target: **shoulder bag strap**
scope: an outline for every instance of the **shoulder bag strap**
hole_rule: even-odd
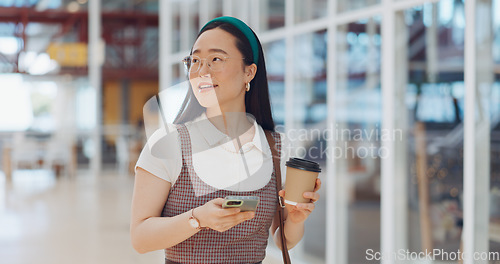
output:
[[[284,203],[282,202],[282,198],[277,194],[281,189],[281,180],[280,161],[280,157],[277,152],[277,148],[275,144],[275,141],[270,131],[265,130],[266,137],[270,147],[272,153],[273,163],[275,171],[276,185],[276,193],[278,197],[278,202],[279,200],[277,211],[278,211],[279,221],[280,236],[281,238],[282,252],[284,264],[290,264],[291,262],[288,251],[286,241],[284,230]]]

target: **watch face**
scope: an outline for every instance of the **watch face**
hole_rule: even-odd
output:
[[[188,222],[189,222],[190,225],[194,228],[198,228],[199,226],[199,224],[197,220],[193,218],[190,218]]]

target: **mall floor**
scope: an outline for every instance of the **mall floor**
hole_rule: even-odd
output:
[[[133,186],[133,175],[119,175],[116,170],[109,170],[96,179],[85,172],[80,172],[74,177],[55,177],[53,172],[41,170],[19,170],[14,172],[12,181],[8,182],[0,170],[0,264],[30,264],[34,263],[45,264],[114,264],[163,263],[163,254],[162,250],[140,255],[132,248],[129,233],[130,208]],[[378,207],[368,204],[363,204],[352,208],[348,247],[350,256],[349,264],[368,263],[364,258],[364,249],[371,248],[378,250],[380,234],[378,230],[380,216]],[[317,227],[325,226],[324,203],[320,201],[314,213],[319,215],[308,220],[305,227],[308,234],[302,243],[306,251],[315,256],[324,256],[325,230]],[[264,264],[282,264],[279,253],[274,248],[274,252],[269,252]],[[293,261],[297,264],[323,264],[322,260],[302,256],[303,261]],[[326,194],[321,193],[323,200]]]
[[[92,180],[92,176],[81,173],[71,179],[63,177],[57,179],[51,172],[40,170],[21,170],[14,173],[12,182],[7,182],[4,175],[0,171],[0,264],[30,264],[34,263],[67,264],[102,264],[163,263],[163,251],[158,251],[140,255],[132,248],[129,235],[129,226],[130,208],[133,186],[133,176],[120,176],[115,172],[105,173],[96,180]],[[281,263],[269,257],[264,263],[268,264]]]

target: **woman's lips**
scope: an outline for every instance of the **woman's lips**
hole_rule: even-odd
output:
[[[198,84],[198,91],[199,93],[204,92],[206,92],[215,88],[219,86],[218,85],[206,82],[203,82]]]

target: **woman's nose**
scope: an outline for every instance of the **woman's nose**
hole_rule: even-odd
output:
[[[201,64],[198,72],[200,77],[205,75],[209,74],[210,70],[208,63],[206,61]]]
[[[200,78],[204,80],[207,79],[211,79],[211,75],[210,73],[207,73],[203,74],[199,74],[199,77],[197,78]]]

